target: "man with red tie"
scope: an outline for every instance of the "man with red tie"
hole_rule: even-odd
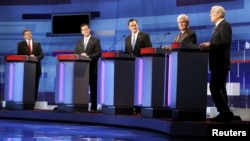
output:
[[[210,15],[209,15],[212,23],[214,23],[216,27],[213,33],[210,41],[201,43],[200,44],[199,46],[202,51],[208,51],[209,55],[209,69],[211,74],[210,75],[210,83],[209,87],[213,101],[219,113],[216,117],[212,118],[211,117],[211,121],[218,122],[228,122],[235,119],[240,120],[240,117],[237,116],[235,117],[229,106],[228,101],[228,97],[226,87],[226,82],[230,68],[231,63],[230,62],[230,57],[232,38],[232,29],[230,24],[225,18],[225,9],[221,6],[213,6],[210,11]]]
[[[42,48],[40,42],[33,40],[32,39],[32,34],[30,29],[24,29],[23,32],[23,36],[24,40],[19,42],[17,46],[17,54],[20,55],[27,55],[38,60],[36,66],[36,74],[35,87],[36,93],[35,91],[35,96],[34,103],[37,99],[39,85],[39,83],[41,72],[41,65],[40,60],[42,60],[44,56]]]

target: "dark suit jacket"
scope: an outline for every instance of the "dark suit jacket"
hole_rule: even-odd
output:
[[[135,56],[139,56],[140,54],[140,49],[143,48],[148,47],[152,47],[152,44],[150,38],[148,34],[143,32],[139,32],[137,37],[134,50],[132,49],[131,40],[132,35],[131,34],[125,38],[125,53],[127,53]]]
[[[41,46],[40,42],[33,40],[32,41],[32,47],[33,45],[32,54],[34,54],[35,55],[37,60],[38,60],[37,65],[37,74],[39,74],[40,76],[41,72],[41,66],[40,59],[41,61],[44,57],[43,51]],[[27,44],[26,40],[22,40],[24,41],[19,42],[17,48],[17,54],[20,55],[29,55],[28,45]]]
[[[232,38],[232,31],[231,26],[226,20],[222,20],[224,21],[221,21],[214,31],[212,38],[210,42],[209,57],[209,65],[210,71],[225,70],[230,70],[230,54]]]
[[[177,34],[173,41],[174,42],[183,42],[196,44],[197,43],[197,39],[196,34],[193,30],[189,29],[185,30],[185,31],[181,36],[181,33]]]
[[[79,40],[76,44],[74,52],[77,54],[86,53],[87,53],[88,57],[91,58],[90,65],[90,74],[92,73],[97,74],[98,68],[98,60],[101,55],[101,47],[100,40],[91,36],[89,40],[85,51],[84,48],[84,43],[83,39]]]

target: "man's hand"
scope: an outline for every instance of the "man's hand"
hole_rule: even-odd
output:
[[[204,51],[209,50],[210,46],[210,42],[206,42],[199,44],[199,47],[201,51]]]

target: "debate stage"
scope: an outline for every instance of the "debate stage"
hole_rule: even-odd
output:
[[[203,121],[175,121],[171,119],[163,118],[147,118],[139,116],[133,115],[105,115],[102,113],[77,112],[71,113],[61,112],[50,110],[16,110],[0,109],[0,119],[21,119],[25,120],[46,121],[59,122],[76,123],[80,123],[98,125],[113,126],[131,128],[137,128],[143,130],[149,130],[153,131],[158,132],[172,136],[183,137],[211,137],[212,133],[212,129],[217,129],[220,131],[246,131],[248,137],[250,133],[250,121],[233,121],[226,123],[222,123],[210,122],[209,120]]]

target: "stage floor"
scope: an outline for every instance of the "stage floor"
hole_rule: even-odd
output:
[[[226,123],[210,122],[209,120],[203,121],[175,121],[171,119],[163,118],[147,118],[139,116],[131,115],[105,115],[100,112],[93,113],[85,112],[79,112],[69,113],[61,112],[50,110],[16,110],[0,109],[0,119],[16,119],[40,121],[66,122],[69,123],[81,123],[95,125],[115,126],[118,127],[133,128],[158,132],[172,136],[183,137],[212,137],[212,132],[217,131],[229,131],[227,132],[236,131],[238,132],[241,131],[245,131],[248,137],[250,133],[250,121],[233,121]]]

